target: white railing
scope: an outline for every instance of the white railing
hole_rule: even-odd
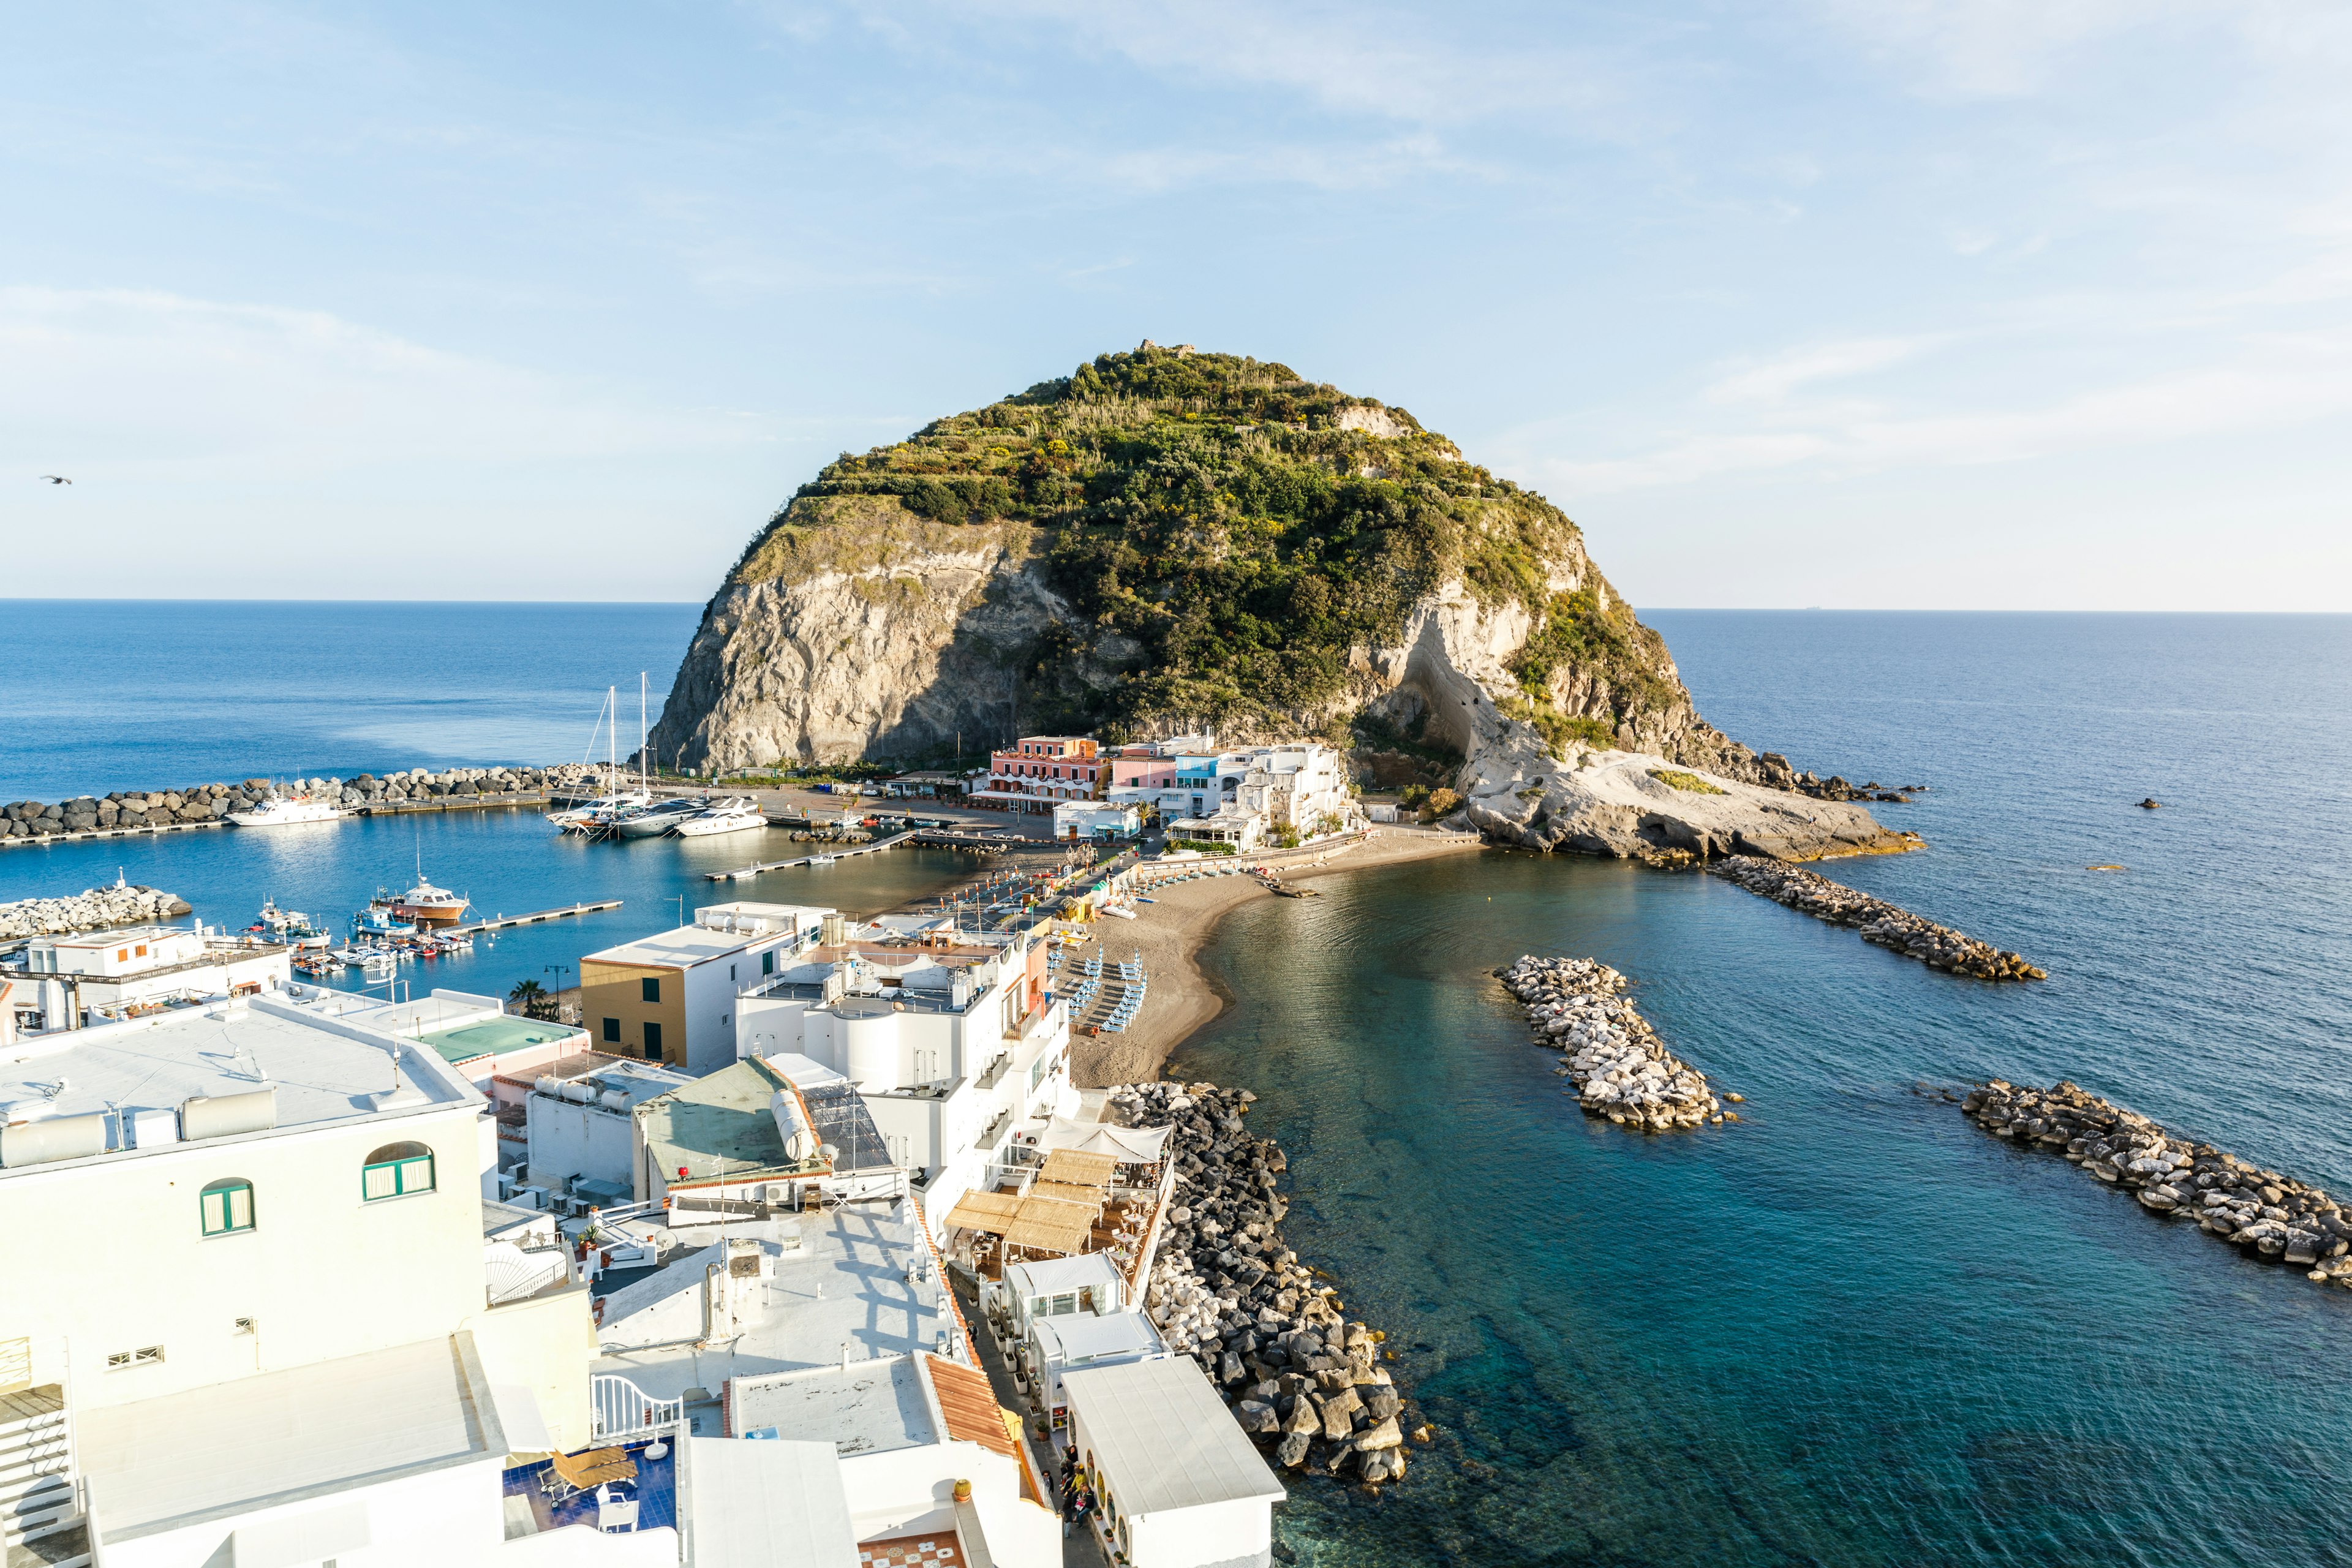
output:
[[[598,1440],[617,1439],[674,1425],[682,1418],[682,1399],[657,1400],[649,1396],[625,1377],[609,1374],[592,1375],[592,1436]]]

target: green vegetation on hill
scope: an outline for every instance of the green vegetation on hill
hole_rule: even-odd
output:
[[[1534,704],[1549,705],[1540,682],[1556,660],[1603,653],[1633,663],[1643,629],[1570,596],[1550,602],[1545,563],[1578,540],[1576,526],[1548,501],[1471,463],[1406,413],[1310,383],[1279,363],[1150,347],[1109,355],[973,412],[938,420],[901,443],[840,457],[799,492],[738,563],[734,582],[758,581],[834,558],[823,536],[833,521],[898,520],[913,534],[973,525],[1024,524],[1052,586],[1086,626],[1036,649],[1023,696],[1024,723],[1098,726],[1156,717],[1279,721],[1326,710],[1343,686],[1349,647],[1393,641],[1412,605],[1437,584],[1456,575],[1490,605],[1517,599],[1546,625],[1520,673]],[[1605,738],[1612,725],[1551,715],[1555,726]],[[1648,689],[1612,675],[1612,689],[1641,701]]]

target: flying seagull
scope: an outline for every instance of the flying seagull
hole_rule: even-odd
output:
[[[43,475],[41,479],[54,485],[65,484],[69,485],[74,482],[68,477],[51,475]]]

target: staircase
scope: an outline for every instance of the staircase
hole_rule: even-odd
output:
[[[69,1419],[61,1387],[54,1384],[0,1394],[0,1564],[7,1568],[81,1568],[92,1562],[74,1472]]]

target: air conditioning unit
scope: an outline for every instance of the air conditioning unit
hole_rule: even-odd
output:
[[[514,1201],[518,1189],[518,1184],[512,1174],[507,1172],[499,1172],[497,1175],[497,1184],[499,1201],[509,1203]]]
[[[543,1211],[549,1207],[547,1188],[533,1184],[520,1186],[516,1190],[513,1200],[519,1206]]]

